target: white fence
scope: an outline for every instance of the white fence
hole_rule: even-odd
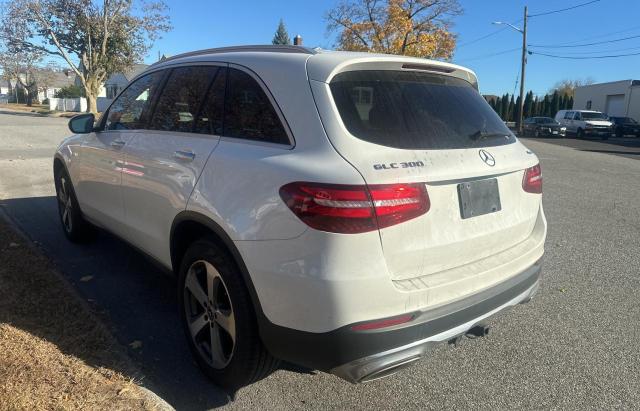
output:
[[[85,98],[49,98],[49,110],[63,111],[74,112],[85,112],[87,108],[87,102]]]

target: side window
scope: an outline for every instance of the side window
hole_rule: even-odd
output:
[[[226,85],[227,69],[225,68],[218,69],[206,95],[204,103],[197,117],[194,131],[198,133],[207,134],[219,135],[223,134],[223,128],[224,102]]]
[[[150,104],[159,86],[160,81],[163,75],[163,71],[158,71],[140,78],[130,85],[114,102],[111,106],[108,113],[105,128],[107,130],[128,130],[144,128],[148,119]]]
[[[580,112],[576,112],[574,116],[574,120],[581,120],[581,116]]]
[[[228,71],[227,93],[225,101],[224,136],[284,144],[288,144],[289,140],[282,124],[276,112],[269,99],[259,84],[249,75],[242,71],[231,68]]]
[[[218,71],[219,67],[205,66],[173,68],[168,78],[156,105],[153,116],[149,126],[150,129],[183,132],[192,132],[196,121],[196,117],[201,106],[208,88]]]
[[[565,119],[569,119],[568,120],[573,118],[573,114],[575,113],[572,112],[567,112],[564,117]]]

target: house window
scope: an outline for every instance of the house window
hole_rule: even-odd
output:
[[[110,99],[112,99],[116,97],[118,93],[118,86],[116,85],[107,85],[106,88],[106,97]]]

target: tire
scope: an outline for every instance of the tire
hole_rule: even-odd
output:
[[[212,238],[204,237],[189,246],[180,265],[178,296],[180,316],[190,349],[200,369],[218,385],[229,391],[235,391],[267,376],[277,368],[279,361],[269,354],[260,340],[255,312],[248,292],[240,272],[230,255],[220,248]]]
[[[84,243],[89,241],[93,238],[94,232],[93,226],[84,219],[81,212],[73,186],[66,170],[62,166],[56,170],[54,177],[55,181],[56,196],[58,205],[58,213],[63,231],[68,240],[75,243]]]
[[[615,136],[619,138],[624,137],[624,134],[622,130],[620,129],[616,129],[615,134]]]
[[[577,138],[579,139],[583,139],[584,137],[584,131],[580,128],[578,128],[576,135]]]

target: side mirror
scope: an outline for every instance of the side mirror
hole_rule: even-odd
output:
[[[93,113],[88,113],[84,114],[77,115],[70,119],[68,126],[70,130],[74,133],[79,134],[83,134],[90,133],[94,130],[95,117]]]

